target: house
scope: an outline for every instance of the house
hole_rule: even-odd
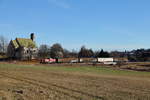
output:
[[[31,35],[29,39],[23,38],[16,38],[15,40],[11,40],[8,46],[7,53],[7,55],[9,58],[21,60],[29,60],[37,58],[38,50],[38,49],[34,40],[35,36],[34,37],[34,33],[31,33]]]

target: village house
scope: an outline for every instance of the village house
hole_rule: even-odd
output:
[[[11,40],[8,46],[7,54],[9,58],[21,60],[27,60],[36,59],[37,57],[38,52],[38,48],[37,47],[34,39],[35,39],[34,33],[31,33],[31,35],[29,39],[23,38],[16,38],[15,40]]]

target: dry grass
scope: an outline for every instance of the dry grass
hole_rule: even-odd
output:
[[[0,97],[4,100],[39,100],[150,100],[150,74],[147,72],[124,71],[120,70],[115,70],[110,68],[92,67],[72,67],[60,66],[62,67],[56,66],[43,66],[27,65],[5,64],[0,64]]]

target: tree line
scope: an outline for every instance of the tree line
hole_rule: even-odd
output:
[[[39,48],[39,57],[42,58],[50,58],[48,57],[55,58],[90,58],[105,57],[110,57],[110,56],[109,52],[103,50],[103,49],[99,51],[94,51],[91,49],[89,49],[84,46],[82,46],[80,50],[79,51],[79,52],[74,50],[70,51],[66,49],[65,49],[60,45],[62,44],[57,43],[55,45],[54,43],[51,47],[47,45],[41,45]]]
[[[95,51],[91,49],[89,49],[84,46],[81,47],[79,51],[72,50],[72,51],[66,49],[61,46],[61,44],[57,43],[56,43],[51,46],[49,46],[45,44],[40,45],[38,54],[39,58],[59,58],[57,59],[62,58],[96,58],[101,57],[108,58],[106,57],[123,58],[128,58],[129,61],[136,62],[150,61],[150,49],[140,49],[128,51],[110,51],[112,52],[105,51],[102,49]],[[6,37],[2,36],[0,36],[0,55],[5,55],[7,52],[8,43],[8,39]]]
[[[91,49],[89,49],[84,46],[81,47],[79,51],[75,51],[75,50],[70,51],[66,49],[65,49],[60,45],[62,44],[57,43],[51,46],[51,47],[47,45],[41,45],[39,49],[39,56],[43,58],[51,57],[54,58],[96,58],[100,57],[105,58],[111,57],[116,58],[127,58],[129,61],[134,62],[141,62],[150,61],[150,49],[140,49],[128,51],[112,51],[110,52],[102,50],[104,49],[97,50],[99,51],[94,51]]]

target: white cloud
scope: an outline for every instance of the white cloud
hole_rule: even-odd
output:
[[[67,2],[66,0],[48,0],[48,2],[53,4],[59,7],[66,8],[70,8],[70,6]]]

